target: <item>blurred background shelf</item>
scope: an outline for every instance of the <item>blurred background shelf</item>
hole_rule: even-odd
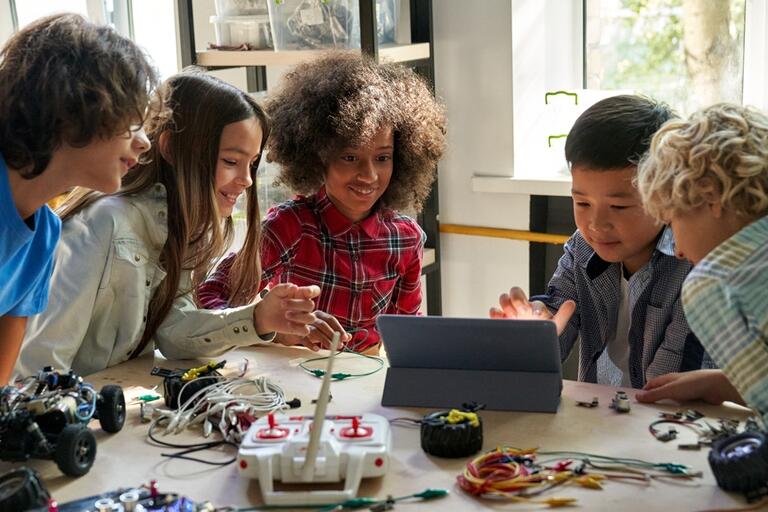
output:
[[[196,53],[196,60],[198,65],[206,67],[264,66],[279,65],[293,65],[316,58],[328,50],[308,50],[280,51],[266,50],[244,51],[209,50]],[[408,62],[429,59],[430,55],[429,43],[417,43],[404,45],[387,45],[379,48],[379,61],[384,62]]]

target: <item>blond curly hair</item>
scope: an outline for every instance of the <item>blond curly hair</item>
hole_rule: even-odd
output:
[[[692,114],[688,120],[675,120],[665,123],[653,137],[650,149],[640,163],[636,180],[646,211],[660,222],[668,221],[671,216],[689,211],[706,203],[714,193],[724,209],[730,210],[744,218],[755,219],[768,214],[768,116],[753,108],[721,102]]]

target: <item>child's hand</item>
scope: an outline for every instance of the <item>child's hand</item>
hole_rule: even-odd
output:
[[[321,349],[329,349],[334,332],[340,332],[340,341],[339,350],[352,339],[352,336],[346,332],[338,321],[334,316],[322,311],[315,311],[314,314],[316,318],[314,322],[308,325],[309,333],[305,336],[278,336],[277,342],[288,346],[297,345],[302,345],[314,351]]]
[[[502,294],[499,299],[499,307],[490,308],[490,318],[513,319],[541,319],[554,321],[557,327],[557,334],[560,335],[565,328],[568,322],[575,311],[576,305],[573,300],[568,300],[564,302],[553,316],[545,304],[539,301],[529,302],[527,296],[520,287],[513,287],[508,294]]]
[[[665,374],[649,380],[641,391],[636,394],[636,398],[639,402],[650,403],[665,399],[670,399],[680,403],[693,400],[702,400],[710,404],[719,405],[724,401],[731,401],[742,404],[746,403],[721,370],[711,370],[707,369],[678,373]]]
[[[317,319],[313,313],[314,307],[313,298],[318,296],[320,292],[319,287],[315,286],[300,287],[289,283],[282,283],[274,286],[254,308],[254,323],[256,330],[259,335],[276,332],[300,336],[307,336],[310,331],[308,325],[313,324]]]

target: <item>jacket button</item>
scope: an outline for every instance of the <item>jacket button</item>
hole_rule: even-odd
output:
[[[205,339],[204,337],[204,341],[208,343],[212,342],[211,341],[211,339],[206,337]]]
[[[135,261],[139,262],[141,260],[141,256],[137,254],[134,257]]]
[[[151,285],[151,281],[150,280],[146,280],[145,282],[146,286],[150,286]]]
[[[238,327],[234,327],[233,330],[234,333],[237,334],[241,331],[240,330]]]
[[[244,325],[242,328],[243,332],[248,332],[248,327]]]

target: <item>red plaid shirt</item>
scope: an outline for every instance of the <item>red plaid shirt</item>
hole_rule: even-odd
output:
[[[422,299],[420,278],[425,234],[413,219],[389,210],[381,210],[354,224],[335,207],[322,188],[310,197],[298,197],[270,209],[262,225],[261,257],[263,268],[260,289],[269,284],[290,282],[300,286],[317,285],[322,289],[316,301],[317,309],[334,315],[345,329],[354,336],[348,347],[360,352],[378,344],[381,339],[374,322],[379,314],[417,314]],[[203,307],[211,309],[228,307],[229,294],[228,275],[234,254],[227,257],[198,291],[198,298]]]

